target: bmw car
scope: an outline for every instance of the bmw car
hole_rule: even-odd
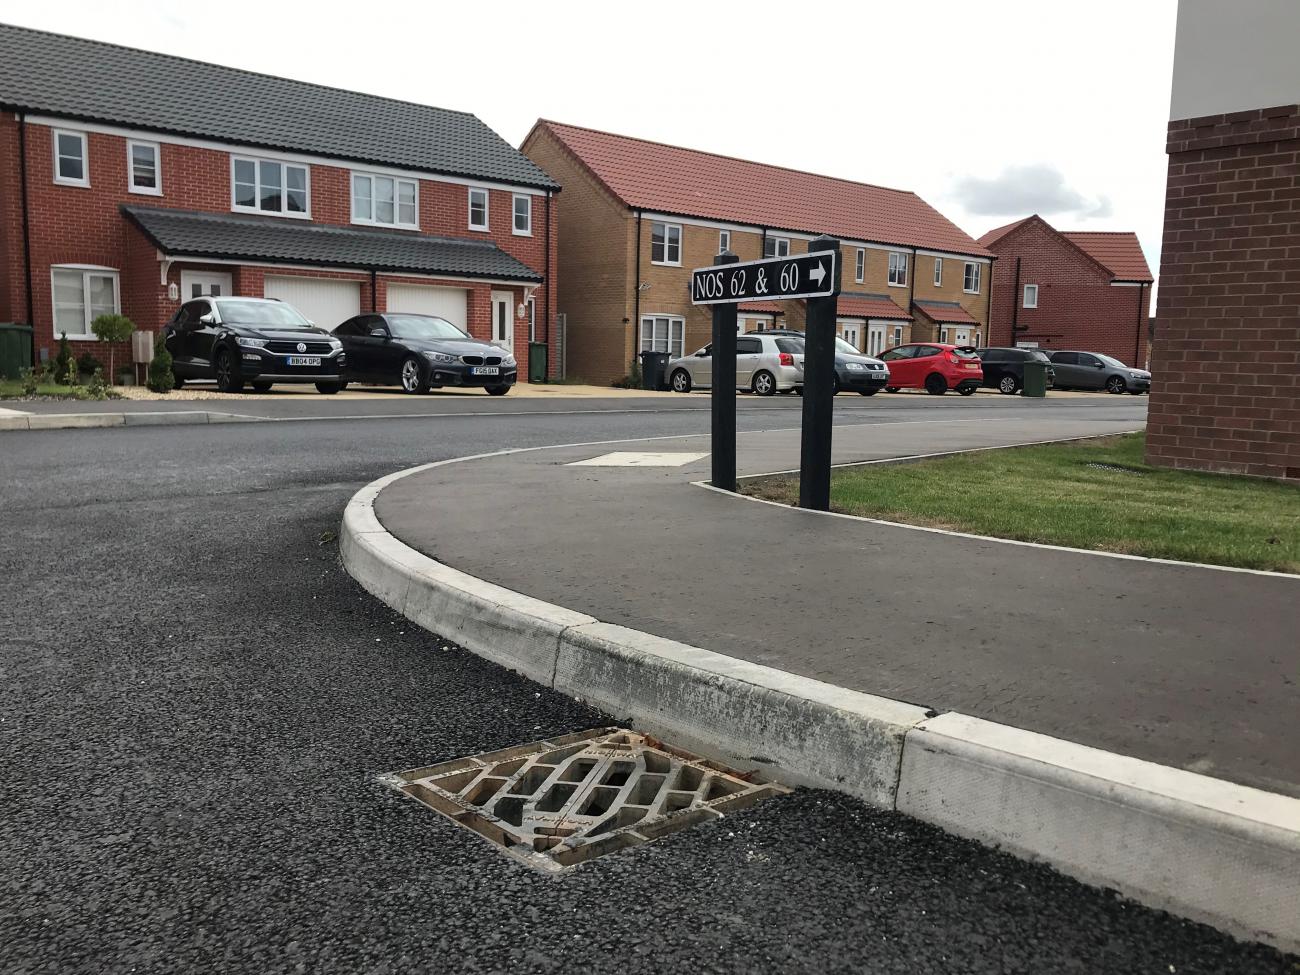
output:
[[[397,313],[357,315],[338,326],[332,334],[342,344],[348,358],[348,380],[363,383],[400,385],[407,393],[426,393],[430,388],[453,387],[482,388],[495,397],[506,394],[517,380],[517,362],[509,350],[473,338],[451,322],[435,316]]]

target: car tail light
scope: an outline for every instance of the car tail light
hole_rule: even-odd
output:
[[[953,353],[948,353],[948,361],[953,364],[960,364],[960,359],[957,355]]]
[[[792,366],[795,364],[793,354],[783,352],[779,354],[779,364],[782,366]]]

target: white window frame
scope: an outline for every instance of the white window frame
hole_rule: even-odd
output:
[[[88,143],[87,134],[83,131],[68,129],[53,129],[52,134],[53,180],[56,184],[71,186],[90,187],[89,168]],[[59,140],[60,136],[71,136],[79,139],[81,147],[82,178],[76,179],[62,176],[60,170],[60,163]]]
[[[1037,284],[1024,284],[1022,300],[1022,307],[1026,309],[1035,309],[1038,307],[1039,287]],[[1032,291],[1032,301],[1031,298],[1031,289]]]
[[[526,300],[526,312],[528,323],[529,342],[536,342],[536,299],[531,297]]]
[[[894,341],[891,347],[895,347],[899,345],[903,344],[903,327],[900,325],[893,327],[893,335]]]
[[[525,193],[513,193],[512,198],[512,234],[518,236],[532,236],[532,195]],[[526,219],[527,225],[522,231],[517,227],[518,211],[518,204],[521,199],[527,203]]]
[[[940,344],[948,344],[949,340],[949,329],[946,327],[941,327],[940,332]]]
[[[490,204],[491,194],[489,188],[474,186],[469,186],[467,190],[467,212],[468,230],[486,232],[490,230]],[[474,200],[475,194],[483,194],[483,222],[479,224],[474,223]]]
[[[678,315],[646,313],[642,315],[637,338],[637,351],[665,351],[673,358],[681,358],[685,353],[685,317]],[[660,320],[666,321],[667,327],[665,348],[657,348],[654,333],[654,323]],[[647,323],[650,324],[651,334],[649,347],[645,343],[645,331]],[[677,348],[674,352],[674,324],[678,327]]]
[[[418,230],[420,225],[419,188],[419,180],[382,173],[355,170],[349,172],[349,211],[351,224],[390,228]],[[375,181],[379,179],[393,180],[393,222],[384,222],[375,218],[376,204]],[[357,179],[368,180],[370,185],[371,218],[357,217],[355,213]],[[414,222],[403,222],[400,218],[400,184],[408,184],[413,188],[415,218]]]
[[[56,340],[63,334],[58,323],[55,277],[57,272],[81,272],[82,281],[84,332],[77,334],[67,333],[68,341],[99,341],[90,328],[92,319],[90,314],[89,291],[89,277],[110,277],[113,282],[113,314],[121,314],[120,278],[118,269],[102,266],[66,264],[63,265],[51,265],[50,270],[52,323]]]
[[[977,262],[965,262],[963,281],[963,292],[969,294],[979,294],[981,283],[981,265]],[[969,282],[973,279],[974,283],[974,288],[969,287]]]
[[[681,255],[683,236],[682,225],[653,220],[651,227],[651,264],[665,266],[681,266]],[[663,260],[654,260],[654,239],[656,227],[663,227]],[[672,230],[676,231],[677,235],[676,250],[676,259],[670,260],[669,255],[672,245],[669,238]]]
[[[865,248],[857,248],[855,258],[855,282],[860,283],[864,282],[865,274]]]
[[[973,334],[973,345],[976,349],[981,347],[981,333],[979,330],[975,330]]]
[[[731,234],[730,230],[719,230],[719,237],[718,253],[721,254],[730,250]]]
[[[790,239],[785,237],[771,236],[765,238],[764,247],[764,259],[779,258],[788,257],[790,252]],[[769,255],[767,251],[770,244],[773,252]]]
[[[129,139],[126,144],[127,179],[129,192],[136,194],[158,196],[163,196],[161,165],[161,152],[159,143],[142,140]],[[154,174],[156,186],[152,187],[137,186],[135,183],[134,154],[136,148],[146,148],[152,150],[154,158]]]
[[[888,255],[888,285],[892,287],[907,287],[908,273],[908,253],[898,251],[890,251]]]
[[[935,259],[933,283],[935,287],[942,287],[943,263],[943,258],[937,256]]]
[[[306,220],[311,220],[311,167],[304,163],[288,161],[273,157],[232,153],[230,157],[230,199],[232,212],[246,213]],[[263,162],[281,166],[281,209],[277,211],[267,210],[260,207],[262,185],[261,176]],[[245,206],[237,203],[236,170],[238,162],[252,162],[255,168],[254,187],[254,206]],[[302,213],[288,210],[288,186],[287,171],[291,168],[304,170],[305,209]]]

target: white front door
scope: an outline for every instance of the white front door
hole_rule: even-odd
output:
[[[205,295],[217,297],[232,296],[232,275],[228,273],[219,273],[182,270],[181,275],[180,293],[182,302]]]
[[[868,328],[866,353],[870,356],[877,356],[884,351],[888,344],[887,330],[888,326],[884,324],[870,324]]]
[[[492,317],[492,333],[491,342],[513,352],[514,341],[513,316],[513,297],[511,293],[493,291],[491,295]]]
[[[842,324],[839,329],[840,337],[855,348],[861,350],[860,335],[860,326],[856,324]]]
[[[959,346],[970,346],[970,333],[969,329],[953,329],[953,344]]]

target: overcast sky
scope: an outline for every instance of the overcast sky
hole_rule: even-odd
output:
[[[1176,0],[1100,0],[1062,5],[1041,0],[800,2],[519,3],[505,0],[490,3],[278,4],[230,0],[210,5],[65,1],[51,6],[4,4],[1,20],[475,113],[516,146],[540,117],[918,192],[972,235],[1037,211],[1060,229],[1136,230],[1154,272],[1158,270],[1166,165],[1164,146],[1173,52]]]

